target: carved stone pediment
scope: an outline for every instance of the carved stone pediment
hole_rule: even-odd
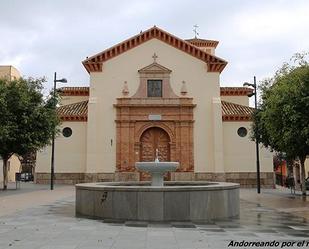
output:
[[[157,80],[162,81],[162,93],[161,98],[180,98],[173,91],[170,84],[170,77],[172,70],[169,69],[159,64],[155,61],[153,63],[139,70],[138,71],[140,78],[140,83],[136,93],[131,97],[136,98],[147,98],[147,84],[148,80]]]
[[[153,63],[137,71],[140,73],[143,74],[170,74],[172,71],[169,69],[161,65],[156,62],[153,62]]]

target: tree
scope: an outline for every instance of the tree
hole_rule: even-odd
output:
[[[278,70],[272,78],[264,80],[261,89],[261,102],[258,109],[253,116],[253,131],[253,136],[256,140],[256,134],[258,134],[258,140],[265,146],[279,152],[285,152],[287,159],[299,159],[301,166],[301,182],[303,195],[306,195],[305,178],[305,162],[306,158],[309,154],[309,65],[305,59],[306,53],[301,54],[297,53],[292,58],[294,63],[290,64],[286,63]],[[256,131],[256,126],[259,129]]]
[[[56,128],[59,123],[54,106],[54,103],[58,100],[51,98],[44,99],[42,91],[45,79],[35,79],[31,78],[27,79],[20,78],[20,79],[12,81],[4,79],[0,79],[0,155],[3,161],[3,190],[7,189],[7,184],[8,180],[7,175],[8,169],[7,165],[8,161],[13,154],[23,155],[30,151],[35,151],[49,144],[52,137],[53,132],[56,132]]]

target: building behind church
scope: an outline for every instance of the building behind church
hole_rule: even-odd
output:
[[[12,155],[10,159],[8,161],[8,182],[15,182],[15,173],[17,173],[21,171],[21,164],[19,159],[17,155]],[[3,78],[9,81],[12,81],[20,78],[21,76],[20,72],[13,66],[9,65],[1,65],[0,68],[0,78]],[[0,156],[0,185],[2,185],[3,179],[3,161]]]
[[[84,60],[83,64],[90,77],[90,87],[65,87],[59,89],[62,99],[61,105],[57,110],[62,121],[61,128],[62,133],[56,138],[55,161],[55,178],[57,183],[72,183],[98,181],[114,181],[149,180],[149,175],[138,172],[134,166],[136,161],[154,161],[155,151],[159,149],[159,160],[164,161],[178,161],[180,165],[177,171],[166,175],[166,180],[205,180],[238,182],[247,187],[256,186],[255,143],[250,140],[250,131],[252,109],[247,96],[253,90],[243,87],[220,87],[220,74],[228,63],[214,54],[219,41],[194,38],[195,39],[184,40],[154,26],[154,27]],[[50,168],[51,148],[47,147],[38,153],[35,179],[37,183],[48,183],[50,178]],[[261,147],[260,153],[261,169],[261,184],[266,187],[272,187],[274,183],[272,153]]]

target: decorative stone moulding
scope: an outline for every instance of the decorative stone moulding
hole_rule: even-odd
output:
[[[134,98],[147,98],[147,81],[150,80],[156,80],[154,79],[162,80],[162,98],[180,98],[174,92],[170,84],[170,75],[172,71],[169,69],[161,65],[156,62],[154,62],[149,65],[139,70],[138,71],[140,78],[140,83],[136,93],[131,97]]]

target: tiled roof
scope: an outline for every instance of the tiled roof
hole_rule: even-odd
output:
[[[220,95],[223,96],[247,96],[247,95],[252,93],[253,91],[253,89],[252,88],[244,87],[220,87]]]
[[[93,72],[102,72],[104,62],[113,58],[154,38],[159,40],[182,51],[203,61],[207,64],[207,68],[208,72],[222,72],[228,62],[214,55],[209,54],[204,51],[200,49],[196,46],[165,31],[155,26],[114,46],[102,52],[90,57],[88,57],[82,62],[88,73]]]
[[[254,110],[255,109],[250,107],[223,101],[221,101],[222,105],[222,120],[225,121],[251,121],[251,116]],[[67,105],[61,106],[57,108],[57,113],[62,121],[87,121],[88,109],[88,101],[82,101],[84,102],[80,102]]]
[[[58,89],[57,90],[61,96],[89,96],[89,87],[62,87]]]
[[[198,38],[194,38],[192,39],[188,39],[184,40],[198,47],[212,47],[216,48],[219,43],[218,41],[212,40],[207,40]]]
[[[220,95],[223,96],[246,96],[254,91],[253,90],[253,89],[245,87],[220,87]],[[61,96],[89,96],[89,87],[63,87],[58,89],[58,92],[59,90]]]
[[[221,101],[222,105],[222,120],[225,121],[251,121],[251,117],[253,113],[254,110],[255,109],[248,106],[245,106],[228,102],[224,101]]]
[[[57,113],[62,121],[87,121],[88,109],[88,101],[84,101],[80,102],[67,105],[64,105],[57,108]]]

